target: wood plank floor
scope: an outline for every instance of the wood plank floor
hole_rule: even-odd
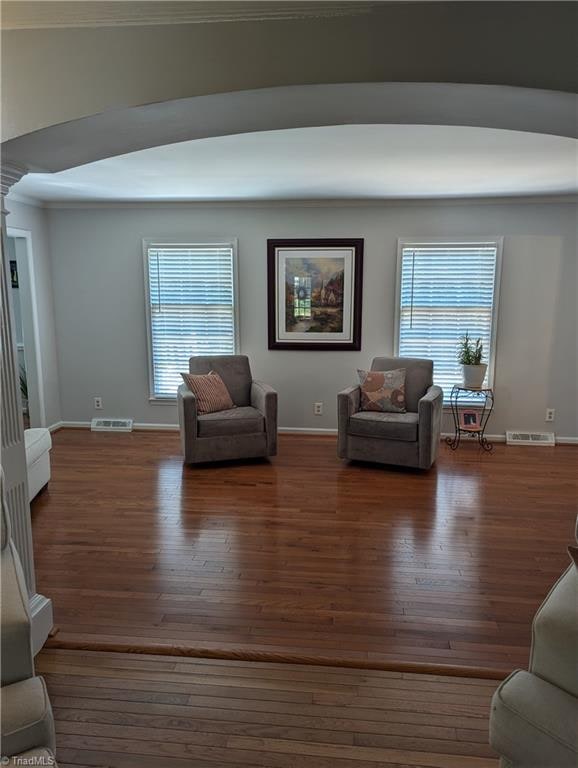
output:
[[[53,481],[32,506],[38,589],[53,599],[59,633],[51,642],[53,647],[121,648],[226,654],[235,657],[263,653],[265,657],[353,665],[421,662],[507,670],[527,664],[532,616],[552,584],[567,566],[566,545],[572,541],[576,511],[578,450],[573,445],[553,448],[515,448],[498,445],[491,456],[469,443],[454,454],[444,445],[437,465],[430,473],[343,463],[335,457],[335,438],[281,435],[279,455],[272,461],[183,468],[177,433],[104,434],[65,429],[53,435]]]
[[[497,768],[497,760],[487,745],[490,700],[497,683],[493,681],[323,667],[213,661],[109,653],[43,650],[37,659],[38,672],[45,676],[56,720],[57,754],[60,766],[106,766],[110,768],[233,768],[268,766],[279,768]]]

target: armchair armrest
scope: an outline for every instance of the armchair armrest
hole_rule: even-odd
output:
[[[360,409],[360,387],[356,385],[347,388],[338,393],[338,457],[345,458],[347,454],[347,433],[349,418]]]
[[[443,409],[443,391],[438,385],[431,385],[418,404],[418,416],[419,464],[420,468],[429,468],[435,461],[439,447]]]
[[[338,409],[339,413],[347,416],[348,417],[359,411],[360,407],[360,394],[361,394],[359,385],[355,385],[345,389],[338,393]]]
[[[261,412],[265,420],[265,426],[267,437],[267,443],[268,455],[276,455],[277,451],[277,423],[278,399],[277,392],[269,385],[263,382],[257,380],[253,380],[251,386],[251,405]]]
[[[184,383],[177,389],[177,403],[181,442],[182,449],[186,464],[194,459],[194,450],[197,437],[197,416],[198,416],[196,396],[188,388]]]

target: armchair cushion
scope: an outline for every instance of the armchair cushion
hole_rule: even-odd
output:
[[[212,370],[207,374],[193,374],[181,373],[182,378],[189,389],[193,392],[197,399],[197,406],[199,414],[204,414],[222,411],[233,408],[234,404],[228,391],[221,377]]]
[[[250,405],[252,377],[248,358],[243,355],[225,355],[221,356],[199,356],[191,357],[189,361],[189,372],[193,374],[207,374],[212,370],[221,377],[230,395],[234,405],[242,407]]]
[[[2,731],[1,735],[2,747],[2,755],[14,755],[34,748],[43,747],[54,749],[55,738],[52,712],[44,681],[41,677],[33,677],[1,688]]]
[[[371,437],[392,440],[399,440],[409,442],[417,442],[418,426],[418,413],[392,413],[368,411],[356,412],[350,417],[348,434],[364,437]]]
[[[213,437],[261,433],[265,430],[264,418],[260,411],[250,406],[246,406],[217,412],[202,414],[198,415],[198,437]]]
[[[388,371],[401,368],[404,368],[406,372],[405,381],[405,392],[406,410],[413,412],[418,412],[418,403],[433,382],[433,361],[428,359],[393,357],[376,357],[372,362],[371,371]]]
[[[406,412],[405,395],[405,369],[396,369],[388,371],[366,371],[358,370],[361,394],[361,410],[366,411],[401,413]]]

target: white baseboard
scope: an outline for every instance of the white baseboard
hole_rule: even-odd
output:
[[[133,431],[155,431],[179,431],[179,424],[173,424],[140,423],[133,423]],[[90,429],[91,425],[91,421],[60,421],[50,426],[49,429],[52,432],[63,428],[86,429]]]
[[[309,428],[287,427],[278,427],[278,433],[285,434],[299,434],[304,435],[308,434],[313,435],[337,435],[338,430],[331,428]]]
[[[312,434],[337,435],[337,429],[333,429],[289,427],[278,427],[278,433]],[[133,422],[133,431],[179,431],[179,425],[175,424],[141,423]],[[48,428],[52,432],[62,428],[90,429],[91,421],[59,421]]]
[[[292,427],[279,427],[278,432],[282,434],[319,435],[337,435],[338,430],[334,428],[314,428]],[[175,424],[140,423],[133,423],[133,430],[138,431],[179,431],[179,425]],[[47,428],[52,432],[64,428],[90,429],[91,424],[90,421],[59,421]],[[578,437],[568,436],[556,436],[556,443],[561,445],[565,444],[572,445],[578,444]],[[506,442],[506,438],[505,434],[489,434],[485,436],[490,442],[497,443],[502,443]],[[441,440],[445,440],[446,437],[453,437],[453,433],[446,432],[441,434]]]
[[[506,442],[506,434],[486,434],[485,436],[488,441],[494,443],[502,443]],[[454,432],[445,432],[441,434],[440,438],[443,442],[447,437],[454,438]],[[463,439],[473,440],[472,436]]]
[[[562,436],[555,436],[555,440],[556,444],[578,444],[578,437]],[[506,443],[506,434],[494,434],[496,435],[486,434],[485,436],[489,442],[496,443]],[[443,440],[447,437],[453,437],[454,433],[442,433],[441,438]],[[474,438],[468,438],[471,440]]]
[[[65,428],[74,428],[83,429],[90,428],[90,421],[60,421],[48,427],[50,432],[54,432],[60,429]]]

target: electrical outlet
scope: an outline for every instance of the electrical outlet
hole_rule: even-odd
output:
[[[555,409],[551,408],[547,408],[549,409],[546,409],[546,414],[545,421],[548,422],[553,422],[555,419]]]
[[[94,397],[94,409],[99,410],[103,409],[102,398],[100,397]]]
[[[322,415],[323,413],[323,403],[321,402],[316,402],[318,403],[314,403],[314,414],[317,415]]]

